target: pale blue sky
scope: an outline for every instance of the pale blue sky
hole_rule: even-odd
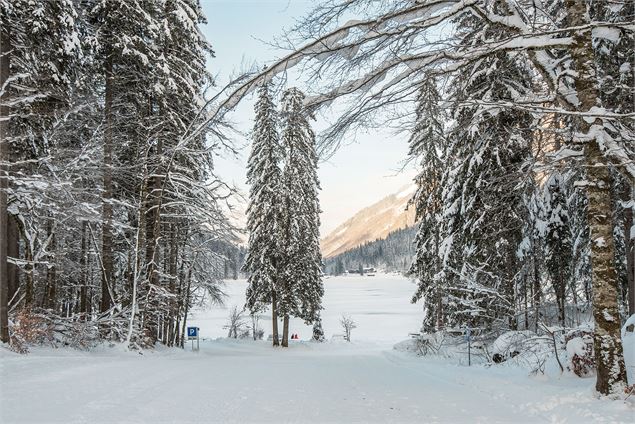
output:
[[[319,171],[322,187],[320,199],[322,208],[322,235],[325,235],[360,209],[371,204],[385,196],[396,192],[412,181],[414,170],[410,168],[403,172],[398,172],[407,153],[407,143],[404,136],[396,137],[388,131],[382,132],[374,131],[370,134],[362,134],[342,147],[328,160],[321,163]],[[239,70],[243,63],[250,64],[255,61],[264,64],[280,56],[282,52],[274,50],[259,40],[270,41],[281,33],[283,28],[292,26],[295,20],[310,10],[315,1],[297,0],[201,0],[209,24],[202,29],[216,52],[216,58],[210,60],[209,68],[216,76],[219,87],[227,82],[231,74]],[[239,158],[222,158],[217,161],[217,171],[219,175],[246,191],[245,178],[245,162],[249,151],[248,140],[240,139],[237,144],[245,146]],[[239,129],[246,132],[252,127],[253,101],[249,99],[239,106],[231,118]]]

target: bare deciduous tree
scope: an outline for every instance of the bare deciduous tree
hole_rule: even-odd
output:
[[[344,315],[341,316],[340,323],[345,333],[344,336],[345,340],[349,342],[351,341],[351,333],[353,329],[357,328],[356,324],[354,320],[348,316]]]

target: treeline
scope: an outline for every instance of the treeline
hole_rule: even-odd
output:
[[[35,337],[85,345],[101,340],[123,341],[133,348],[158,343],[181,346],[188,309],[204,295],[220,298],[219,279],[226,273],[223,250],[210,247],[232,240],[232,231],[221,206],[231,191],[213,172],[213,158],[224,141],[205,124],[204,92],[213,82],[205,61],[214,53],[198,27],[205,22],[198,0],[141,1],[137,0],[80,1],[68,0],[34,1],[16,0],[0,2],[0,137],[0,297],[1,339],[19,349]]]
[[[408,272],[415,254],[415,249],[414,242],[417,230],[415,226],[395,230],[390,233],[384,238],[368,242],[342,253],[324,260],[324,273],[331,275],[340,275],[349,270],[357,270],[361,267],[371,267],[385,271],[405,273]]]

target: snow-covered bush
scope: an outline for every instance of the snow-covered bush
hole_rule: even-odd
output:
[[[569,362],[567,368],[580,377],[586,377],[594,373],[595,367],[595,360],[593,342],[593,330],[587,326],[582,326],[568,332],[565,337],[566,348]]]
[[[351,335],[352,329],[357,328],[355,321],[351,318],[343,314],[340,320],[341,325],[345,333],[344,336],[345,340],[349,342],[351,341]]]
[[[80,320],[76,320],[62,325],[56,325],[56,330],[54,335],[57,341],[77,349],[87,350],[97,345],[100,339],[100,336],[98,326],[92,321]]]
[[[397,351],[413,354],[420,356],[437,355],[450,358],[453,354],[447,349],[451,349],[452,341],[445,332],[440,331],[432,334],[422,334],[400,342],[394,345],[393,349]]]
[[[250,330],[249,326],[246,322],[242,310],[238,310],[237,306],[234,306],[231,310],[228,319],[227,324],[223,328],[228,330],[228,338],[246,338],[250,336]]]
[[[52,323],[41,316],[27,309],[21,309],[14,317],[11,327],[11,348],[18,353],[28,353],[28,345],[38,345],[50,343],[54,341],[53,333],[54,327]]]
[[[491,358],[493,362],[500,363],[512,359],[517,363],[529,369],[532,374],[544,374],[547,361],[554,351],[551,337],[541,336],[531,331],[510,331],[499,336],[493,344],[491,350]]]
[[[418,355],[425,356],[431,353],[438,353],[439,347],[435,342],[436,341],[435,334],[422,334],[414,339],[416,343],[415,344],[416,352]]]
[[[66,346],[83,350],[93,347],[101,340],[106,338],[99,334],[98,321],[89,321],[82,319],[77,316],[67,317],[61,317],[48,310],[36,308],[38,309],[22,309],[12,316],[10,327],[11,349],[19,353],[28,353],[30,346],[44,345],[53,346]]]
[[[414,338],[415,344],[416,353],[419,355],[424,356],[432,354],[432,355],[436,355],[440,353],[444,343],[445,339],[445,332],[438,332],[431,334],[422,334]]]
[[[319,318],[314,322],[312,336],[312,340],[319,342],[323,342],[325,340],[324,331],[323,331],[321,318],[317,317]]]
[[[525,342],[537,335],[531,331],[508,331],[499,336],[494,342],[491,347],[492,361],[495,363],[500,363],[505,361],[518,355],[525,350]]]

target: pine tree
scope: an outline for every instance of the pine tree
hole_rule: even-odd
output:
[[[545,228],[545,265],[553,288],[558,309],[558,315],[560,324],[565,327],[566,300],[567,294],[571,286],[570,280],[572,275],[571,267],[573,263],[572,252],[572,244],[567,203],[566,189],[562,175],[556,171],[545,182],[543,203]]]
[[[250,201],[247,211],[247,227],[249,231],[249,247],[243,270],[248,273],[248,285],[246,293],[246,304],[252,314],[262,311],[269,303],[272,308],[273,344],[278,346],[278,304],[277,291],[279,290],[283,257],[282,210],[282,172],[281,168],[284,152],[280,143],[277,127],[277,113],[270,93],[269,84],[265,83],[260,87],[258,100],[255,106],[256,117],[252,137],[252,149],[248,162],[247,181],[250,185]]]
[[[312,335],[312,339],[315,341],[319,342],[323,342],[325,339],[324,333],[322,325],[322,321],[320,317],[318,316],[315,320],[313,326]]]
[[[443,259],[443,276],[447,285],[448,299],[446,308],[449,324],[455,326],[467,325],[487,331],[497,328],[517,328],[517,289],[519,265],[517,253],[523,240],[523,217],[527,215],[524,199],[534,182],[526,176],[529,163],[531,133],[527,130],[532,122],[531,114],[522,111],[490,109],[486,106],[473,105],[477,101],[508,101],[529,90],[528,79],[529,72],[519,59],[505,53],[498,53],[465,68],[454,82],[451,98],[455,105],[453,111],[455,124],[448,134],[447,163],[442,181],[443,191],[442,234],[440,255]],[[472,15],[461,17],[461,38],[466,47],[486,38],[496,37],[499,32],[495,23],[482,27]]]
[[[443,168],[444,130],[442,121],[444,117],[439,105],[440,98],[434,79],[425,80],[419,95],[416,124],[409,142],[410,146],[409,155],[419,163],[420,171],[415,179],[417,190],[411,202],[415,208],[418,229],[415,241],[416,254],[409,271],[418,278],[418,288],[412,299],[413,304],[423,298],[425,315],[423,325],[423,332],[433,332],[442,328],[443,290],[440,283],[441,261],[439,255],[439,245],[441,236],[439,232],[441,200],[441,175]]]
[[[303,107],[304,94],[294,87],[285,91],[282,100],[282,110],[283,122],[282,143],[285,149],[285,164],[283,174],[283,215],[284,235],[283,239],[285,244],[283,271],[279,293],[279,310],[284,319],[282,345],[288,345],[288,318],[292,315],[302,318],[306,323],[314,322],[322,308],[321,301],[324,291],[321,274],[322,269],[319,234],[319,216],[320,210],[318,192],[320,187],[317,172],[317,157],[314,134],[307,120],[312,117]]]

